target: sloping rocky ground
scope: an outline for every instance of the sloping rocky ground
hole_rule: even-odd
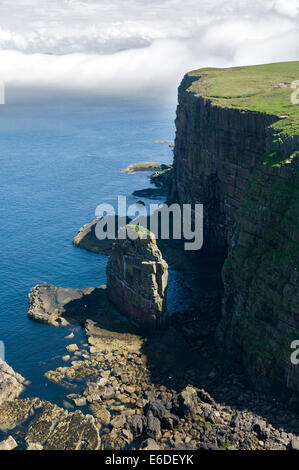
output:
[[[242,377],[229,375],[224,378],[216,372],[202,378],[208,383],[204,390],[195,386],[198,369],[189,367],[179,378],[171,376],[174,371],[174,364],[170,367],[160,362],[160,368],[148,363],[144,341],[139,336],[115,333],[98,327],[92,322],[88,322],[86,328],[91,352],[88,358],[81,360],[73,360],[69,366],[48,372],[46,377],[67,388],[68,398],[77,404],[76,411],[70,411],[36,398],[15,399],[0,406],[0,427],[4,441],[13,438],[18,448],[37,449],[129,449],[137,448],[156,449],[204,449],[208,450],[259,449],[299,449],[298,424],[295,416],[280,407],[278,403],[268,401],[260,395],[247,389],[242,382]],[[88,406],[82,413],[79,407],[87,401]],[[202,369],[210,370],[206,364],[202,364]],[[212,390],[210,395],[206,390]]]
[[[299,449],[299,424],[297,418],[280,403],[249,389],[241,376],[228,373],[221,367],[214,350],[207,340],[194,341],[194,350],[186,329],[183,337],[179,318],[173,319],[164,331],[156,331],[150,337],[133,326],[111,306],[103,301],[104,307],[84,322],[87,344],[81,351],[71,338],[67,349],[66,366],[46,372],[47,378],[65,389],[67,409],[36,398],[15,398],[13,394],[7,394],[0,408],[0,448],[51,449],[212,449],[224,450],[243,449]],[[67,301],[64,307],[69,322]],[[43,306],[42,295],[39,291],[39,300]],[[92,311],[90,303],[88,313]],[[105,296],[104,288],[101,295]]]

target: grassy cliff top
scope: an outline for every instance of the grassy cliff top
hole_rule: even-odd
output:
[[[223,107],[241,109],[247,111],[254,111],[274,115],[282,118],[272,126],[286,134],[293,135],[298,134],[299,128],[299,104],[292,104],[291,99],[291,95],[295,90],[291,88],[291,83],[296,80],[299,80],[299,61],[295,62],[288,62],[220,69],[221,68],[205,68],[193,71],[188,74],[190,76],[200,76],[200,79],[193,82],[189,90],[212,101],[213,104]],[[297,97],[299,100],[299,92]]]

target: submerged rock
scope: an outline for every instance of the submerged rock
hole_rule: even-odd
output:
[[[24,385],[25,379],[19,374],[14,371],[7,363],[0,359],[0,404],[4,403],[4,402],[13,400],[21,394],[24,389]]]
[[[117,308],[131,319],[141,325],[148,326],[161,326],[165,321],[167,315],[166,304],[166,292],[168,276],[168,265],[164,260],[158,247],[154,235],[149,231],[139,226],[128,225],[126,228],[119,231],[119,237],[115,242],[112,252],[109,258],[107,269],[107,291],[109,299],[115,304]],[[136,239],[131,239],[135,231]],[[127,229],[127,233],[123,232]]]

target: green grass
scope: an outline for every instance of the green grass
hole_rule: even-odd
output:
[[[263,164],[265,165],[269,165],[273,167],[279,167],[279,168],[286,163],[291,163],[293,159],[297,158],[299,156],[299,152],[297,151],[293,152],[289,157],[287,160],[277,151],[273,151],[263,156]]]
[[[292,82],[299,79],[299,61],[294,62],[289,62],[277,63],[254,66],[238,67],[222,69],[216,68],[205,68],[193,71],[188,74],[190,76],[200,76],[199,80],[194,81],[190,87],[189,90],[210,100],[214,104],[221,107],[240,109],[247,111],[253,111],[273,115],[280,119],[272,125],[277,131],[287,135],[294,135],[298,134],[299,128],[299,104],[292,104],[290,99],[291,95],[294,90],[290,86]]]

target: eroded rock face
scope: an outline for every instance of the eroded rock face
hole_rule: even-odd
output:
[[[161,326],[165,321],[167,315],[166,304],[166,292],[168,276],[168,265],[163,259],[153,234],[147,230],[139,227],[139,236],[134,240],[128,238],[122,239],[123,233],[126,229],[131,232],[135,231],[136,226],[130,225],[125,229],[121,229],[119,237],[115,242],[113,249],[108,262],[107,271],[107,291],[109,299],[115,304],[117,308],[131,319],[141,325],[155,327]]]
[[[14,399],[19,396],[24,389],[24,385],[25,379],[19,374],[14,371],[7,363],[0,359],[0,405],[6,401],[10,401]]]
[[[187,75],[180,86],[176,125],[177,133],[174,157],[173,183],[170,197],[182,203],[204,203],[204,247],[219,250],[227,248],[228,254],[222,273],[224,288],[221,323],[218,329],[218,342],[234,367],[238,365],[244,368],[254,387],[279,392],[284,400],[289,396],[299,410],[299,381],[298,366],[292,365],[290,360],[292,340],[297,340],[299,336],[298,303],[298,150],[299,140],[298,135],[277,137],[270,125],[279,118],[266,114],[219,107],[190,90],[190,84],[199,78]]]

